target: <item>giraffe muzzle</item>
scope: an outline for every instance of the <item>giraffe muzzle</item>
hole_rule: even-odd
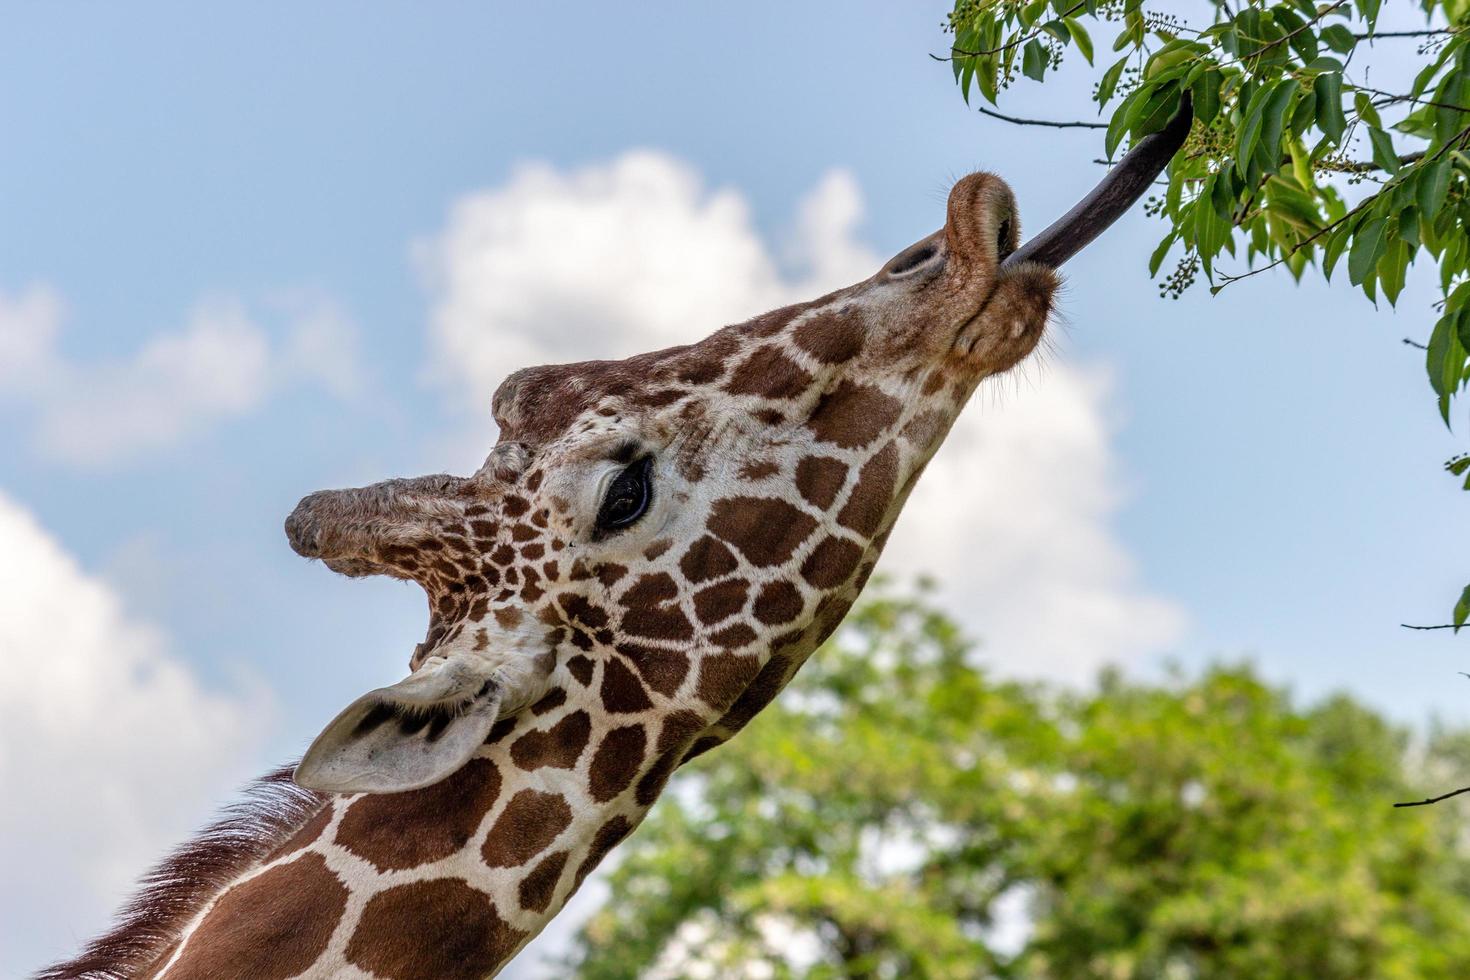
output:
[[[475,481],[441,474],[410,479],[394,479],[360,488],[320,491],[304,497],[285,521],[284,528],[291,548],[303,557],[322,560],[333,570],[354,577],[383,573],[410,578],[404,570],[384,564],[385,553],[393,549],[412,549],[437,536],[446,521],[461,519],[466,492]]]

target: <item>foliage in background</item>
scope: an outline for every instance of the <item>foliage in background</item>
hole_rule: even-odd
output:
[[[682,769],[646,822],[621,849],[608,900],[580,933],[577,975],[587,979],[644,976],[974,977],[1441,977],[1470,975],[1470,861],[1458,813],[1447,806],[1395,811],[1387,804],[1408,794],[1406,734],[1345,696],[1304,709],[1242,667],[1224,667],[1159,685],[1129,683],[1111,672],[1088,694],[993,681],[978,667],[954,624],[919,598],[881,595],[863,603],[778,700],[739,737]],[[1445,778],[1470,735],[1440,732],[1415,754],[1415,766]]]
[[[1169,227],[1148,263],[1153,276],[1175,255],[1160,292],[1178,296],[1203,270],[1213,293],[1238,279],[1283,265],[1296,278],[1313,265],[1325,277],[1344,276],[1376,303],[1379,296],[1394,304],[1416,259],[1437,267],[1441,297],[1425,349],[1427,372],[1442,418],[1450,424],[1452,399],[1470,382],[1470,55],[1470,0],[1419,0],[1425,28],[1378,34],[1382,0],[1210,0],[1187,18],[1138,0],[957,0],[947,26],[954,33],[951,62],[962,93],[993,104],[1021,75],[1039,82],[1073,50],[1099,72],[1092,96],[1100,112],[1110,111],[1102,142],[1109,159],[1126,143],[1162,128],[1189,94],[1195,119],[1192,135],[1168,171],[1167,188],[1149,206]],[[1381,54],[1385,45],[1408,45],[1417,52],[1412,76],[1396,80]],[[1460,454],[1445,465],[1470,491],[1470,454]],[[1470,586],[1465,587],[1452,614],[1456,630],[1470,618]],[[1227,253],[1238,271],[1225,271]]]

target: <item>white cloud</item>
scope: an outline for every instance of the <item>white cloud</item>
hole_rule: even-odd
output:
[[[17,975],[39,966],[42,957],[67,955],[102,927],[138,876],[208,813],[211,804],[260,763],[256,757],[273,709],[263,690],[211,691],[174,655],[158,630],[129,616],[114,592],[83,569],[25,509],[0,493],[0,671],[0,781],[6,802],[0,808],[0,876],[9,884],[0,901],[0,974]]]
[[[797,275],[786,275],[751,222],[748,206],[736,190],[708,190],[691,167],[660,153],[633,152],[604,165],[563,173],[543,164],[523,167],[502,187],[469,195],[454,205],[444,233],[418,249],[436,299],[430,334],[433,372],[459,407],[472,407],[480,426],[464,455],[471,466],[488,446],[490,396],[501,378],[516,368],[537,363],[620,356],[700,338],[716,327],[865,278],[878,268],[881,259],[854,236],[863,208],[856,180],[841,170],[825,176],[800,205],[794,232],[782,253]],[[987,658],[1008,672],[1086,680],[1100,663],[1132,661],[1163,649],[1183,631],[1183,612],[1138,583],[1134,564],[1111,523],[1122,497],[1108,418],[1112,384],[1104,367],[1074,365],[1052,359],[1045,367],[985,385],[923,477],[892,538],[882,568],[903,577],[927,571],[940,579],[942,601],[986,646]]]
[[[1182,634],[1185,623],[1181,608],[1139,586],[1134,563],[1110,522],[1122,500],[1108,417],[1113,381],[1103,366],[1077,366],[1053,360],[1042,369],[1023,372],[1018,384],[1002,380],[983,386],[921,478],[892,535],[881,568],[889,573],[930,573],[937,579],[939,602],[984,641],[985,660],[1006,672],[1086,683],[1102,663],[1127,663],[1164,649]]]
[[[155,335],[131,356],[98,363],[80,363],[67,359],[57,347],[64,306],[52,289],[34,285],[13,298],[0,293],[0,398],[33,418],[33,440],[38,451],[52,459],[78,466],[103,466],[164,449],[194,437],[214,423],[247,414],[259,408],[274,386],[293,381],[314,381],[336,394],[350,394],[359,385],[354,330],[341,314],[318,297],[290,296],[286,300],[290,322],[284,344],[274,350],[269,334],[237,299],[221,298],[198,304],[182,330]]]
[[[493,388],[515,368],[548,361],[619,357],[695,340],[723,325],[870,275],[879,260],[852,240],[850,232],[861,210],[852,176],[839,172],[826,176],[803,206],[793,259],[809,271],[794,281],[783,275],[753,226],[745,200],[732,190],[707,191],[694,169],[665,155],[640,150],[608,164],[563,174],[544,164],[522,166],[503,188],[468,195],[454,205],[444,234],[417,249],[437,301],[432,321],[433,373],[464,406],[474,406],[486,418]]]

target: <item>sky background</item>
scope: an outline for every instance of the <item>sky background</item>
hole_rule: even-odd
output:
[[[966,109],[944,64],[943,3],[747,4],[729,5],[249,4],[232,13],[189,5],[7,4],[0,48],[0,826],[0,976],[32,971],[97,932],[139,871],[210,814],[248,776],[298,754],[327,720],[362,691],[398,680],[427,619],[419,591],[400,582],[345,580],[290,553],[280,523],[305,492],[398,476],[473,470],[494,442],[488,399],[502,376],[529,363],[624,355],[700,337],[720,325],[866,277],[887,257],[940,225],[948,185],[976,167],[1007,177],[1033,232],[1071,205],[1100,175],[1097,133],[1013,128]],[[1397,625],[1443,621],[1463,579],[1464,495],[1437,468],[1460,445],[1438,421],[1417,350],[1432,322],[1427,275],[1413,278],[1395,313],[1338,284],[1270,276],[1161,301],[1144,265],[1161,230],[1139,210],[1068,266],[1062,318],[1045,354],[981,391],[900,521],[882,567],[901,577],[929,571],[995,671],[1086,684],[1104,662],[1155,676],[1165,664],[1248,658],[1306,699],[1342,688],[1408,723],[1467,721],[1464,640]],[[1065,70],[1059,85],[1018,87],[1007,109],[1059,119],[1085,115],[1087,84]],[[536,947],[555,954],[570,928],[559,922]]]

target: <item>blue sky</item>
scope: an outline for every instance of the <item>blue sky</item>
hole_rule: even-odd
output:
[[[107,657],[109,631],[127,632],[138,670],[121,681],[159,730],[132,743],[104,697],[52,738],[0,722],[0,774],[37,796],[34,807],[6,792],[5,880],[21,880],[0,914],[0,974],[32,968],[95,929],[129,875],[207,813],[242,776],[296,753],[347,700],[398,677],[425,624],[421,596],[396,582],[346,582],[291,555],[279,525],[301,494],[320,488],[472,466],[489,447],[488,394],[514,353],[555,360],[632,353],[651,340],[688,338],[844,275],[852,280],[938,225],[952,178],[981,166],[1009,179],[1032,231],[1069,206],[1100,174],[1096,133],[1012,128],[967,110],[941,64],[943,4],[558,5],[254,4],[226,12],[165,3],[126,7],[11,5],[0,48],[0,540],[92,593],[96,629],[76,636]],[[1426,337],[1432,291],[1419,275],[1393,312],[1347,289],[1273,275],[1160,301],[1143,265],[1159,230],[1136,212],[1069,266],[1064,320],[1046,362],[980,396],[971,433],[926,478],[924,513],[899,523],[893,571],[941,573],[944,599],[981,638],[996,669],[1083,681],[1106,659],[1140,670],[1245,656],[1308,697],[1343,687],[1405,721],[1466,720],[1464,639],[1400,629],[1399,622],[1441,622],[1462,581],[1463,493],[1436,469],[1461,444],[1438,422],[1413,339]],[[26,680],[52,641],[49,625],[0,632],[10,706],[69,699],[68,675]],[[127,832],[96,830],[100,878],[75,869],[43,882],[30,833],[48,848],[137,807],[149,817]],[[1085,90],[1026,84],[1007,107],[1059,119],[1086,113]],[[101,739],[113,745],[104,793],[74,775]],[[42,588],[24,567],[10,571],[19,588]]]

